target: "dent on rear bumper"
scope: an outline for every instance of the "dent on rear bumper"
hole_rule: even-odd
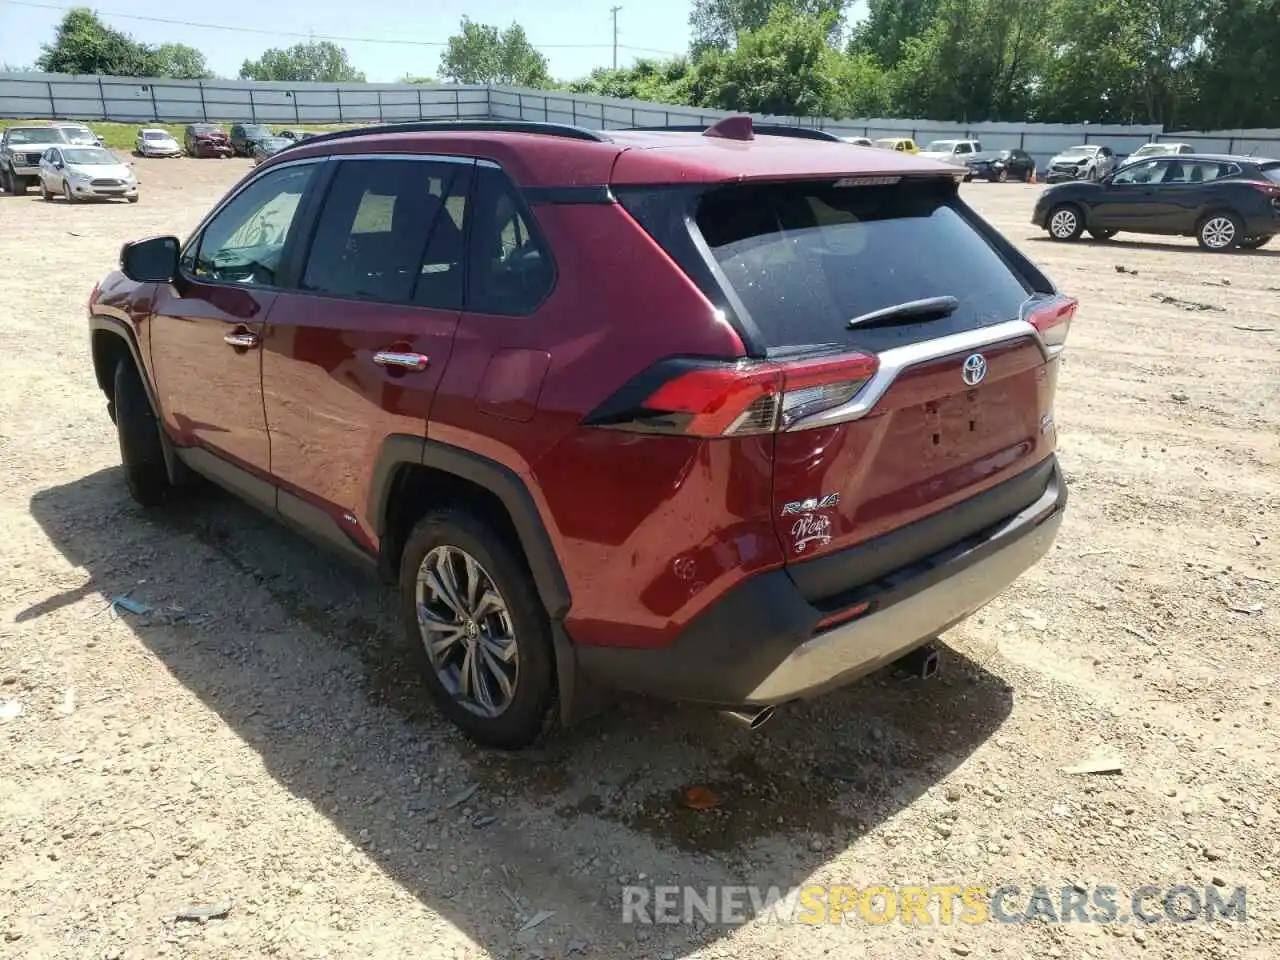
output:
[[[721,706],[772,705],[815,696],[855,681],[929,641],[983,607],[1049,551],[1061,524],[1067,499],[1066,486],[1055,463],[1045,491],[1034,502],[979,535],[965,539],[931,558],[927,569],[884,577],[884,586],[870,596],[871,611],[850,622],[816,634],[822,613],[806,602],[784,569],[760,574],[743,583],[666,648],[647,650],[577,645],[577,662],[584,676],[630,691]]]

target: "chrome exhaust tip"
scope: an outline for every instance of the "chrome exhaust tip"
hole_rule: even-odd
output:
[[[730,710],[722,711],[722,714],[736,724],[750,730],[758,729],[774,717],[775,709],[772,705],[763,707],[748,707],[737,710]]]

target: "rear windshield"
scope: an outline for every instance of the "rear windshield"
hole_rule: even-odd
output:
[[[1280,183],[1280,162],[1263,165],[1261,168],[1263,175],[1273,182]]]
[[[950,181],[903,182],[892,186],[838,187],[830,183],[747,185],[713,190],[703,197],[696,215],[697,225],[720,268],[771,349],[832,343],[875,350],[1017,318],[1030,289],[960,211]],[[901,303],[937,296],[957,297],[960,308],[948,317],[872,328],[848,329],[849,319]]]

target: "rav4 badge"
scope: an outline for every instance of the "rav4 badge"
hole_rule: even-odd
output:
[[[833,507],[839,504],[840,497],[839,493],[831,493],[819,498],[812,498],[805,500],[792,501],[784,504],[780,515],[785,516],[811,512],[815,510]]]

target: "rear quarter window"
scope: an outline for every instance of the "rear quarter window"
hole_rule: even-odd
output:
[[[950,181],[902,182],[892,186],[837,187],[830,183],[748,185],[713,190],[701,198],[695,221],[721,271],[771,350],[827,344],[877,350],[1015,319],[1032,289],[970,222],[971,213],[961,207]],[[848,329],[849,319],[904,302],[939,296],[957,297],[961,307],[946,318],[883,327]]]

